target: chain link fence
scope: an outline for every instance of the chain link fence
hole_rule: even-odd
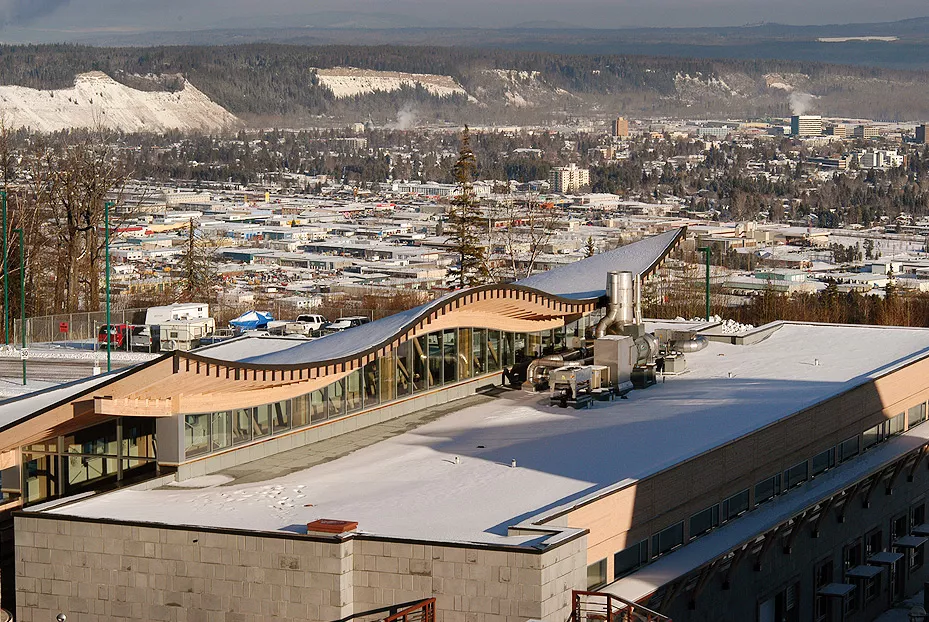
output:
[[[26,334],[27,344],[50,342],[67,342],[96,340],[98,331],[106,322],[106,311],[84,312],[26,318]],[[137,309],[111,310],[111,324],[144,324],[146,309]],[[11,327],[10,342],[19,343],[21,338],[21,322],[19,318],[11,318]]]

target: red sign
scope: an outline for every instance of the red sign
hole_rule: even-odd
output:
[[[67,322],[60,322],[59,325],[59,332],[63,333],[67,333],[69,330],[69,326]]]

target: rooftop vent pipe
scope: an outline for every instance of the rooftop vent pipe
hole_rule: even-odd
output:
[[[604,337],[613,325],[621,327],[632,324],[636,321],[635,310],[635,296],[636,284],[633,274],[627,271],[619,272],[614,271],[607,274],[607,285],[606,290],[609,301],[606,314],[597,325],[595,333],[596,338]]]

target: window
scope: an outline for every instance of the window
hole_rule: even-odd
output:
[[[863,555],[862,545],[861,541],[857,541],[845,546],[843,550],[843,574],[849,570],[861,564],[863,560],[862,553]],[[850,613],[858,610],[861,606],[859,592],[857,589],[850,593],[846,599],[846,613]],[[850,583],[854,584],[854,580],[846,580],[846,583]]]
[[[185,415],[184,437],[185,439],[185,456],[189,458],[207,453],[210,451],[209,443],[209,424],[210,414]]]
[[[862,450],[867,450],[875,445],[884,439],[884,425],[883,423],[866,430],[865,431],[862,436]]]
[[[345,392],[346,412],[350,413],[360,410],[363,405],[362,375],[360,370],[353,371],[343,380],[345,387]]]
[[[722,523],[737,517],[749,509],[749,490],[747,489],[734,495],[723,501],[722,506]]]
[[[912,427],[926,421],[927,417],[927,412],[926,403],[921,403],[908,409],[908,419],[909,427]]]
[[[614,580],[618,579],[633,571],[647,563],[648,544],[646,539],[642,541],[614,554]]]
[[[487,331],[484,329],[474,329],[472,333],[472,353],[473,375],[476,376],[487,372],[487,352],[486,343]]]
[[[427,389],[426,379],[428,374],[426,336],[419,336],[410,341],[412,349],[411,355],[412,359],[412,384],[414,393]]]
[[[809,467],[808,463],[804,461],[792,467],[785,472],[785,485],[788,490],[805,482],[808,478]]]
[[[501,332],[497,330],[488,330],[487,337],[487,371],[498,371],[502,368],[501,353]]]
[[[652,556],[654,558],[667,553],[683,544],[684,536],[684,523],[682,521],[652,536]]]
[[[838,462],[842,463],[853,457],[858,455],[859,451],[859,440],[858,436],[854,436],[842,442],[838,447]]]
[[[900,434],[905,431],[906,423],[906,413],[901,413],[891,418],[885,424],[886,432],[886,436],[891,436]]]
[[[233,442],[232,436],[231,413],[228,411],[222,411],[211,414],[211,429],[212,451],[226,448],[232,446]]]
[[[328,418],[331,419],[339,417],[343,415],[345,411],[345,393],[343,380],[338,380],[328,385],[326,390],[328,407]]]
[[[784,589],[773,596],[759,603],[758,619],[763,621],[772,620],[776,620],[779,622],[799,622],[798,593],[799,585],[795,583],[788,586]]]
[[[453,329],[444,330],[443,337],[443,372],[445,384],[458,381],[457,364],[458,359],[457,342],[457,330]]]
[[[232,426],[233,444],[236,445],[251,441],[251,430],[252,426],[251,415],[251,409],[236,409],[231,412]]]
[[[253,409],[253,438],[258,439],[270,435],[271,429],[271,404],[265,404],[257,407]]]
[[[587,585],[588,589],[593,589],[601,586],[605,584],[607,580],[607,559],[605,558],[587,566]]]
[[[831,560],[826,560],[817,565],[814,570],[814,594],[816,594],[814,604],[814,618],[815,622],[831,622],[832,618],[832,600],[831,598],[818,595],[819,590],[832,582],[833,570],[833,564]]]
[[[870,532],[865,536],[865,554],[866,558],[869,558],[875,554],[884,550],[883,545],[882,531],[878,529]]]
[[[443,334],[441,331],[427,334],[428,360],[428,384],[429,388],[442,386],[443,382],[443,359],[442,342]]]
[[[280,401],[271,405],[271,421],[273,434],[278,434],[291,429],[290,401]]]
[[[364,406],[367,408],[378,404],[380,400],[379,398],[381,385],[379,377],[379,371],[380,359],[374,359],[364,366],[362,372],[364,392]],[[392,385],[393,379],[390,380]]]
[[[321,389],[312,392],[309,397],[310,415],[312,423],[316,423],[327,419],[327,406],[325,398],[325,389]]]
[[[310,423],[310,395],[307,394],[294,398],[291,402],[292,419],[294,428],[299,428]]]
[[[508,368],[512,367],[515,362],[515,333],[503,333],[502,353],[503,365]]]
[[[924,544],[909,550],[909,555],[908,553],[910,570],[916,570],[920,568],[924,565],[925,553],[925,544]],[[925,523],[926,515],[926,509],[925,502],[922,501],[912,507],[910,511],[910,523],[914,528]]]
[[[891,522],[890,537],[891,543],[901,537],[907,535],[907,515],[905,514],[894,518]]]
[[[831,448],[818,454],[811,459],[811,476],[814,477],[835,466],[835,448]]]
[[[690,523],[689,535],[691,539],[698,537],[719,526],[719,503],[706,509],[691,516]]]
[[[756,507],[772,499],[781,493],[781,475],[779,474],[774,476],[756,484],[754,490]]]

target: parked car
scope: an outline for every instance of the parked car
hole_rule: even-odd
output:
[[[101,326],[98,332],[97,340],[99,344],[105,345],[109,339],[110,350],[116,350],[137,349],[149,351],[152,346],[152,340],[149,327],[144,325],[116,324],[108,326],[106,325]]]
[[[296,322],[306,324],[309,331],[313,332],[322,330],[329,322],[324,316],[315,314],[302,314],[297,316]]]
[[[324,332],[329,333],[338,332],[362,325],[370,322],[369,318],[365,316],[351,316],[340,318],[324,327]]]

